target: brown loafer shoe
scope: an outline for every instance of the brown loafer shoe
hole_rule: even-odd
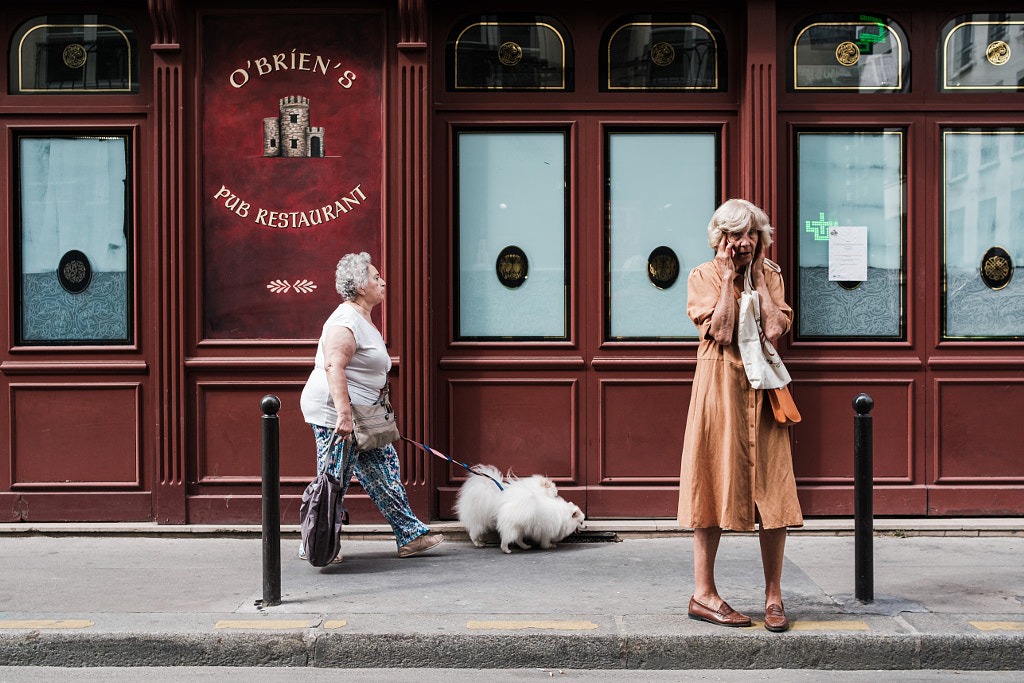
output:
[[[412,556],[430,549],[443,542],[444,538],[442,534],[438,533],[425,533],[399,548],[398,555],[401,559]]]
[[[718,610],[714,610],[692,597],[689,603],[688,615],[691,619],[700,620],[719,625],[734,627],[751,626],[751,618],[736,611],[723,601]]]
[[[765,614],[764,625],[767,630],[775,632],[783,632],[789,629],[790,625],[783,608],[782,604],[771,604],[765,607]]]

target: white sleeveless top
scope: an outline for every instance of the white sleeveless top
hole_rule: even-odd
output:
[[[336,325],[344,326],[352,332],[356,343],[356,350],[345,369],[350,399],[354,405],[369,405],[375,402],[387,380],[387,376],[392,364],[383,339],[377,328],[365,319],[351,304],[343,303],[337,307],[324,324],[317,348],[314,367],[301,394],[300,404],[304,419],[308,423],[330,428],[337,424],[337,412],[328,387],[323,346],[328,329]]]

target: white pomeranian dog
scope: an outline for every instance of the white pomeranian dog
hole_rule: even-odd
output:
[[[581,527],[584,515],[576,506],[566,502],[557,495],[557,487],[550,478],[540,475],[521,478],[502,474],[497,468],[487,465],[477,465],[471,468],[483,476],[471,476],[461,487],[455,500],[455,512],[475,546],[482,547],[500,531],[499,525],[506,527],[507,543],[504,534],[501,538],[503,552],[510,552],[508,544],[514,542],[521,547],[527,548],[526,539],[536,540],[545,548]],[[568,531],[559,535],[558,529],[567,524],[555,524],[556,519],[561,520],[567,516],[576,515],[577,523]],[[495,485],[495,481],[502,483],[502,490]]]
[[[459,520],[465,528],[471,540],[476,547],[483,547],[488,536],[496,532],[498,508],[501,502],[504,490],[497,487],[495,481],[501,484],[503,488],[507,488],[507,483],[499,469],[489,465],[476,465],[471,469],[485,476],[470,476],[460,488],[455,501],[454,508]]]
[[[504,475],[495,467],[488,465],[476,465],[472,469],[483,476],[472,476],[463,483],[457,495],[454,508],[459,519],[475,546],[482,547],[496,535],[498,509],[509,493],[518,499],[529,498],[527,494],[534,492],[543,497],[554,498],[557,494],[557,487],[551,479],[540,474],[520,479],[510,474]],[[498,487],[495,482],[501,484],[502,488]]]
[[[527,539],[537,542],[544,549],[552,548],[559,541],[571,534],[585,528],[585,515],[576,504],[566,501],[558,495],[552,497],[538,491],[526,488],[520,490],[512,489],[499,506],[497,512],[497,530],[500,537],[500,548],[506,554],[511,553],[509,545],[513,543],[525,550],[530,548]]]

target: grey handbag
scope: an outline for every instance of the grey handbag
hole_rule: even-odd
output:
[[[343,505],[342,482],[327,472],[331,469],[329,455],[325,467],[307,487],[303,494],[300,509],[301,537],[305,556],[312,566],[321,567],[328,566],[340,551],[340,535],[343,525],[348,522],[347,510]],[[352,448],[350,440],[345,442],[342,452],[342,459],[340,471],[344,474],[346,461]],[[335,433],[329,446],[328,453],[333,454],[339,436]]]
[[[390,383],[387,383],[381,391],[376,401],[369,405],[351,405],[354,428],[352,438],[355,442],[354,450],[361,451],[366,451],[385,446],[401,438],[398,428],[395,413],[390,402]]]

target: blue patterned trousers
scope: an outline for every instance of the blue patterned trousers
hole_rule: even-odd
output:
[[[354,475],[392,528],[399,548],[430,530],[417,518],[411,509],[405,488],[401,481],[398,456],[392,445],[366,451],[353,451],[349,455],[344,472],[340,472],[344,442],[338,442],[332,454],[328,452],[333,429],[311,424],[316,439],[318,472],[329,466],[328,472],[342,482],[344,495]]]

